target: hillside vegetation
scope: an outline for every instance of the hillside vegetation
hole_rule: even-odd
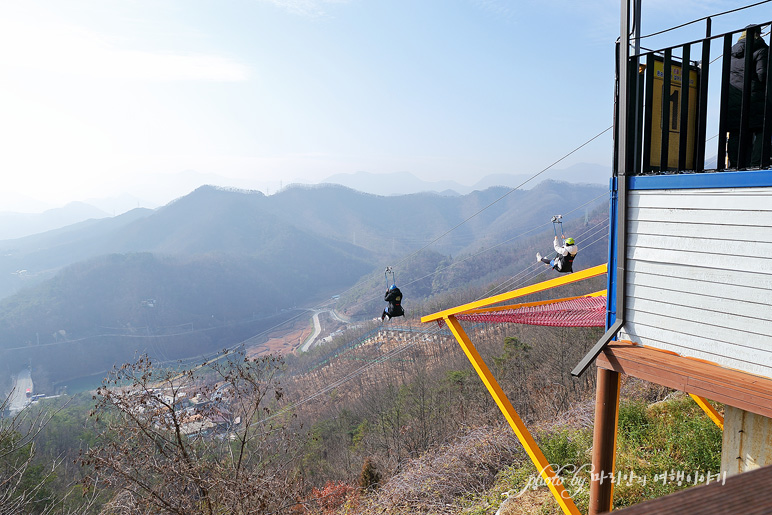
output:
[[[19,448],[15,460],[30,458],[21,484],[32,486],[43,480],[45,486],[34,499],[38,508],[55,505],[57,513],[173,513],[171,506],[183,507],[185,513],[211,513],[200,501],[205,494],[215,513],[226,508],[228,513],[387,514],[493,514],[560,513],[546,488],[533,482],[536,471],[456,342],[439,328],[402,337],[396,327],[349,346],[347,334],[332,343],[343,351],[331,359],[319,351],[282,363],[271,357],[248,363],[238,356],[186,374],[165,371],[144,360],[120,368],[95,398],[77,397],[63,411],[55,411],[56,398],[40,406],[52,418],[35,438],[35,449]],[[568,371],[600,335],[600,330],[545,328],[496,324],[466,330],[550,461],[560,467],[581,509],[586,509],[588,479],[586,471],[591,440],[593,371],[577,380]],[[635,503],[695,484],[685,474],[716,474],[720,457],[721,433],[688,397],[630,379],[624,382],[619,424],[618,470],[627,477],[614,491],[617,507]],[[199,435],[176,438],[172,419],[183,425],[195,420],[180,401],[194,391],[200,397],[219,400],[198,410],[199,415],[242,414],[229,439]],[[43,471],[66,456],[50,476]],[[631,471],[648,482],[629,480]],[[83,486],[88,486],[88,496],[80,497]],[[96,401],[94,416],[86,416]],[[162,411],[147,410],[158,403]],[[79,449],[89,454],[78,460]],[[683,472],[680,486],[675,472]],[[224,442],[233,441],[230,452]]]

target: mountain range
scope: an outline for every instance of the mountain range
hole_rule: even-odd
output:
[[[251,189],[276,193],[290,187],[307,186],[303,184],[277,181],[269,183],[229,178],[212,173],[200,173],[193,170],[187,170],[176,174],[160,174],[136,178],[137,183],[125,186],[132,193],[103,198],[91,198],[54,208],[35,201],[29,197],[0,195],[0,206],[5,206],[5,211],[0,211],[0,240],[19,238],[59,228],[89,219],[120,215],[130,210],[142,207],[154,209],[188,193],[203,185],[213,184],[236,189]],[[527,182],[531,175],[523,174],[492,174],[483,177],[470,186],[452,180],[434,181],[425,181],[408,172],[384,174],[375,174],[364,172],[338,174],[325,178],[320,184],[338,184],[361,192],[382,196],[390,196],[429,192],[447,196],[458,196],[499,186],[510,188],[530,189],[543,180],[557,180],[580,184],[594,184],[607,185],[611,169],[600,165],[581,163],[562,170],[547,170],[533,181]]]
[[[156,210],[136,209],[115,217],[92,219],[40,234],[0,242],[0,353],[6,366],[17,366],[32,359],[54,381],[101,371],[141,350],[166,360],[196,356],[251,338],[294,308],[312,306],[359,283],[366,294],[387,264],[402,262],[400,278],[430,276],[412,291],[414,300],[450,289],[440,276],[460,287],[467,280],[491,280],[498,269],[516,262],[515,242],[548,230],[551,245],[551,215],[561,211],[567,225],[586,220],[589,212],[607,202],[606,187],[545,181],[528,191],[497,187],[451,197],[429,192],[397,196],[377,196],[334,185],[288,187],[275,195],[205,186]],[[431,277],[436,270],[459,258],[505,242],[513,249],[504,262],[478,260],[466,273]]]

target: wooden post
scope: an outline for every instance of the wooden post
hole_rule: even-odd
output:
[[[613,504],[613,486],[611,479],[614,473],[614,467],[621,373],[599,368],[597,374],[595,417],[593,440],[592,465],[592,479],[590,483],[589,515],[593,515],[611,511]]]

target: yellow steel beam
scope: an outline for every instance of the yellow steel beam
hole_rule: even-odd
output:
[[[481,308],[530,294],[550,289],[555,287],[580,281],[589,278],[605,274],[607,271],[607,264],[604,264],[584,270],[559,277],[546,281],[491,297],[466,304],[446,310],[422,317],[421,322],[428,322],[435,321],[473,309]]]
[[[723,431],[724,419],[722,415],[716,411],[714,407],[704,398],[700,396],[690,393],[689,395],[694,399],[696,403],[700,406],[719,428]]]
[[[516,435],[565,514],[580,515],[579,511],[575,505],[568,492],[563,486],[562,481],[556,474],[505,394],[456,318],[452,316],[446,316],[445,321],[490,393],[514,431]]]
[[[606,290],[603,290],[591,293],[586,295],[564,298],[530,302],[511,305],[506,305],[493,307],[489,307],[470,310],[463,313],[464,315],[494,312],[517,309],[527,307],[532,307],[553,304],[577,299],[582,298],[604,296],[606,295]]]

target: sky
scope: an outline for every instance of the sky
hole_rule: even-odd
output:
[[[272,192],[292,182],[316,183],[334,174],[409,172],[426,181],[451,180],[470,185],[488,174],[537,172],[612,125],[615,40],[619,33],[619,1],[610,0],[254,0],[2,0],[0,8],[0,211],[33,211],[77,201],[128,194],[158,206],[206,183]],[[643,33],[650,33],[744,4],[710,0],[644,0]],[[610,131],[558,165],[561,169],[580,162],[611,166],[612,144]],[[772,18],[770,3],[713,21],[714,34]],[[698,24],[647,42],[658,47],[701,37],[705,24]]]

